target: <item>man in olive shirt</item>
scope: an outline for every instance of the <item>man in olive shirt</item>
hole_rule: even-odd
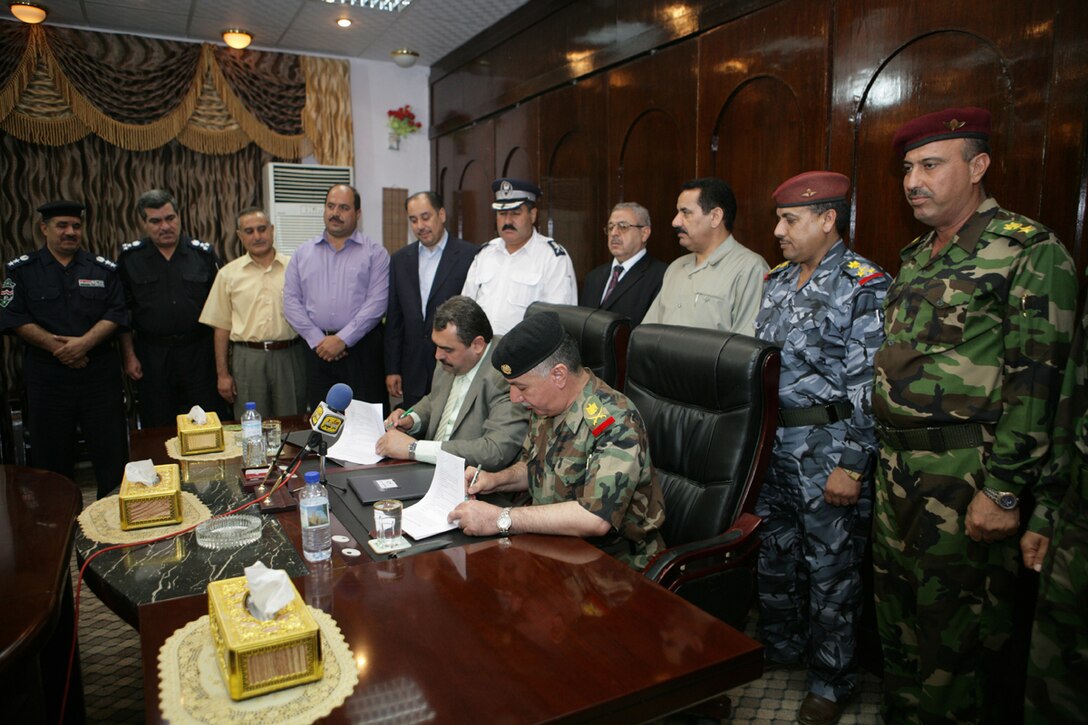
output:
[[[274,228],[263,209],[252,207],[238,214],[236,234],[247,253],[223,267],[216,278],[200,316],[200,322],[213,327],[218,392],[227,402],[235,405],[235,417],[240,418],[246,401],[253,401],[264,416],[287,416],[305,411],[305,352],[298,334],[291,328],[283,314],[283,292],[285,272],[289,257],[277,252],[274,246]]]

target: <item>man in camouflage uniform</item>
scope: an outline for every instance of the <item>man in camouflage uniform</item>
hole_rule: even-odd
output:
[[[1035,222],[1004,209],[987,196],[982,181],[989,164],[989,111],[966,108],[945,110],[915,119],[898,130],[893,144],[904,160],[904,191],[917,219],[933,229],[903,249],[901,270],[887,293],[884,345],[877,354],[873,405],[880,445],[873,537],[877,618],[884,655],[884,713],[886,722],[1002,722],[1005,717],[999,674],[1011,664],[1002,651],[1010,636],[1018,569],[1019,499],[1039,476],[1050,447],[1050,435],[1063,361],[1069,350],[1077,285],[1069,253],[1050,231]]]
[[[873,357],[883,340],[882,304],[889,280],[883,271],[848,248],[843,239],[849,227],[848,177],[832,172],[810,171],[791,178],[774,191],[778,220],[775,232],[787,261],[770,271],[755,326],[756,337],[782,347],[782,366],[779,384],[779,422],[772,459],[755,511],[764,520],[758,564],[760,603],[760,634],[769,666],[808,666],[808,691],[796,718],[804,725],[836,722],[857,683],[855,644],[862,590],[860,568],[869,531],[872,502],[870,484],[876,445],[871,407]]]
[[[1036,531],[1027,531],[1020,542],[1025,566],[1043,573],[1032,633],[1026,692],[1025,721],[1030,725],[1048,723],[1088,723],[1088,699],[1083,692],[1088,679],[1088,560],[1084,557],[1088,548],[1088,314],[1086,310],[1067,366],[1054,427],[1053,454],[1035,491],[1038,503],[1058,518],[1052,533],[1045,524]]]
[[[631,402],[582,366],[578,349],[553,312],[527,317],[502,338],[492,356],[492,363],[511,383],[511,400],[531,409],[529,431],[518,462],[499,472],[479,472],[467,467],[468,494],[529,490],[533,505],[505,510],[478,500],[464,501],[448,517],[470,535],[538,533],[580,536],[632,567],[640,570],[664,545],[659,532],[664,520],[663,495],[650,458],[647,435],[642,419]]]

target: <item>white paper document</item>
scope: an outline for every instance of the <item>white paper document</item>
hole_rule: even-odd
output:
[[[340,438],[328,449],[328,457],[342,461],[358,464],[375,464],[383,458],[375,452],[376,442],[385,432],[381,404],[353,400],[345,411],[345,420]]]
[[[429,537],[456,528],[455,524],[447,523],[447,516],[458,505],[465,500],[465,459],[439,450],[431,485],[425,496],[417,503],[403,509],[402,528],[403,532],[417,540]]]

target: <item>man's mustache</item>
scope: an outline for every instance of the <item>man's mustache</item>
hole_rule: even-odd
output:
[[[674,231],[678,234],[687,234],[686,229],[681,226],[673,226]]]
[[[507,224],[502,227],[503,232],[504,231],[516,231],[517,227],[511,224]]]
[[[915,187],[908,190],[908,196],[913,198],[915,197],[930,198],[934,197],[932,193],[924,189]]]

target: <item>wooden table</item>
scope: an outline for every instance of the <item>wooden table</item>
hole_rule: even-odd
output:
[[[548,720],[636,722],[678,711],[761,676],[762,654],[760,645],[577,538],[526,535],[477,543],[403,559],[363,563],[338,569],[320,579],[312,575],[295,581],[307,602],[319,605],[336,619],[359,665],[359,683],[350,699],[329,717],[330,723],[361,722],[376,718],[373,694],[398,683],[436,713],[434,722],[530,723]],[[160,722],[157,661],[159,648],[176,629],[208,612],[206,596],[193,596],[140,606],[139,613],[147,722]]]
[[[82,498],[79,488],[65,476],[43,470],[13,466],[1,466],[0,475],[0,589],[3,593],[4,614],[0,619],[0,696],[5,704],[5,715],[15,721],[57,721],[73,628],[73,607],[69,567],[76,517],[82,509]],[[77,651],[67,711],[68,720],[81,721],[83,716],[82,684],[79,674]]]

